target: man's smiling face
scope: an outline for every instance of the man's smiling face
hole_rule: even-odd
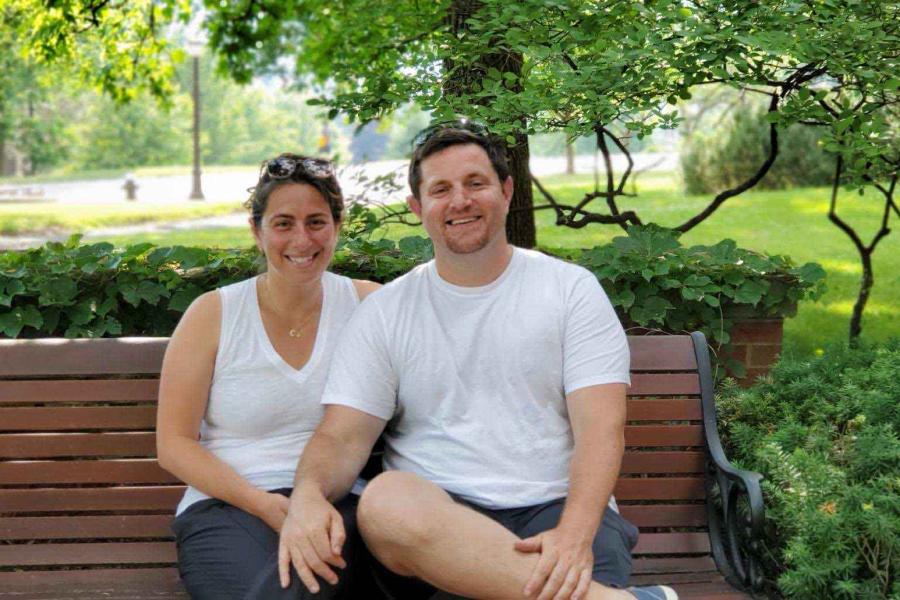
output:
[[[512,178],[500,182],[486,152],[476,144],[459,144],[448,147],[425,158],[421,163],[420,199],[409,198],[410,207],[421,220],[436,249],[445,248],[455,254],[469,254],[481,250],[492,243],[505,243],[505,224],[513,189]]]

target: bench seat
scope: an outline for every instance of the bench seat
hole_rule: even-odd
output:
[[[170,524],[184,485],[158,466],[155,457],[155,413],[159,371],[167,340],[163,338],[125,338],[94,340],[0,340],[0,596],[21,599],[106,598],[127,599],[186,597],[174,567],[176,558]],[[724,460],[716,431],[709,360],[703,336],[631,336],[633,382],[629,392],[625,455],[615,493],[622,513],[642,530],[635,550],[633,584],[669,583],[686,599],[750,598],[745,592],[756,579],[752,556],[743,553],[742,538],[751,537],[761,528],[762,508],[757,475],[735,470]],[[750,518],[738,517],[737,502],[748,502]],[[714,489],[725,499],[721,507],[707,502]]]

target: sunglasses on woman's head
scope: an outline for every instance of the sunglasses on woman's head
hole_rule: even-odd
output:
[[[268,161],[264,164],[265,172],[270,178],[275,180],[288,179],[296,173],[316,178],[332,177],[334,173],[332,162],[324,159],[310,158],[297,159],[290,157],[279,157]]]
[[[412,143],[414,150],[417,149],[424,144],[436,134],[444,130],[451,129],[468,131],[482,137],[488,137],[490,134],[487,128],[484,124],[464,118],[436,123],[425,128],[416,135]]]

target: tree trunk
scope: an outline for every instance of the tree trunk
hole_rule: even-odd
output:
[[[573,142],[567,140],[565,149],[566,159],[566,175],[575,175],[575,147]]]
[[[525,248],[533,248],[536,244],[536,231],[533,206],[533,191],[529,166],[529,148],[527,135],[516,134],[517,145],[507,147],[511,173],[514,181],[514,192],[509,215],[507,219],[506,229],[509,242],[514,245]]]
[[[858,343],[861,332],[861,322],[863,314],[873,286],[874,280],[872,267],[871,254],[867,252],[860,252],[860,256],[863,269],[858,296],[854,305],[850,322],[849,335],[850,346]]]
[[[515,134],[516,143],[512,145],[507,144],[506,148],[511,174],[514,180],[514,193],[506,226],[508,240],[511,244],[530,249],[536,245],[536,234],[533,210],[533,195],[529,165],[529,147],[527,134]],[[495,68],[502,73],[510,72],[520,76],[524,57],[497,44],[497,50],[471,59],[461,66],[448,59],[444,61],[446,77],[443,86],[445,94],[457,96],[476,92],[488,69]],[[452,0],[448,12],[448,23],[453,33],[459,35],[467,28],[467,19],[483,6],[479,0]],[[522,92],[521,84],[517,81],[513,84],[505,84],[510,91]],[[482,98],[479,102],[483,104],[491,103],[491,98]]]

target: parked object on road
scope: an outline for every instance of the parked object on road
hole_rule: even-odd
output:
[[[125,179],[124,185],[122,186],[126,193],[126,201],[133,201],[137,200],[136,195],[136,191],[139,186],[138,186],[134,177],[132,174],[126,174]]]

